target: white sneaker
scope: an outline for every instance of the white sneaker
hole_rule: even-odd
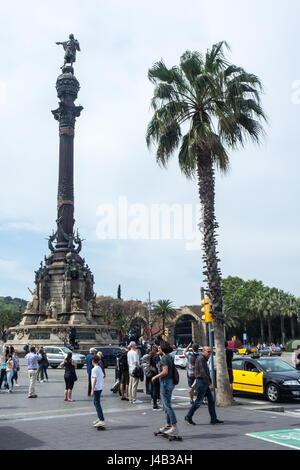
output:
[[[141,404],[144,402],[140,400],[136,400],[131,403],[136,404]]]
[[[165,433],[167,431],[171,429],[171,427],[166,425],[165,426],[159,429],[159,430],[161,433]]]
[[[95,425],[94,423],[94,427],[98,428],[99,427],[105,427],[105,422],[100,420],[98,420],[98,421]]]
[[[93,425],[95,425],[100,421],[99,418],[97,419],[94,421],[93,420]]]
[[[170,427],[166,432],[165,430],[165,434],[169,435],[170,436],[178,436],[178,431],[176,427],[176,429],[172,429],[172,427]]]

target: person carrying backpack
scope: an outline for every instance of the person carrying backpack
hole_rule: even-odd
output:
[[[166,417],[166,425],[160,429],[160,433],[175,437],[178,436],[177,419],[172,404],[172,394],[175,386],[178,382],[178,373],[175,367],[171,354],[173,350],[169,343],[162,341],[160,344],[160,351],[161,359],[159,363],[159,373],[152,378],[152,383],[159,379],[162,401]]]
[[[120,388],[121,400],[125,401],[129,401],[128,395],[129,379],[129,370],[127,356],[127,351],[125,347],[122,347],[118,358],[119,372]],[[125,393],[126,391],[126,395],[125,397]]]
[[[158,364],[160,360],[160,356],[158,353],[158,346],[154,345],[152,350],[149,354],[150,358],[150,364],[146,374],[146,380],[148,379],[150,382],[154,376],[158,374]],[[160,408],[158,405],[158,401],[160,398],[160,384],[159,380],[157,380],[151,383],[151,396],[153,403],[153,410],[159,410]]]
[[[150,351],[149,351],[144,355],[142,356],[141,361],[141,365],[143,369],[144,375],[146,379],[145,381],[146,393],[147,395],[151,394],[150,387],[151,389],[151,379],[153,375],[154,374],[151,374],[150,360],[151,356],[150,355]]]

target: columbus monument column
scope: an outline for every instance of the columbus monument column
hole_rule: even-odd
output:
[[[118,343],[118,334],[116,329],[103,323],[103,318],[97,310],[96,297],[94,290],[94,277],[89,267],[80,255],[83,241],[74,229],[74,184],[73,180],[74,164],[74,145],[75,123],[84,108],[75,104],[80,87],[79,83],[74,74],[73,64],[76,60],[76,52],[81,50],[78,42],[71,33],[67,41],[55,43],[62,46],[65,52],[63,65],[56,82],[56,88],[59,101],[58,108],[51,112],[58,123],[59,141],[58,187],[57,200],[57,213],[56,228],[48,238],[48,247],[50,251],[35,273],[35,286],[33,290],[29,289],[32,295],[32,300],[28,303],[21,322],[18,326],[10,329],[9,334],[9,342],[16,348],[27,343],[36,343],[40,345],[61,344],[66,339],[70,326],[76,326],[77,337],[82,350],[87,350],[91,345],[114,344]]]

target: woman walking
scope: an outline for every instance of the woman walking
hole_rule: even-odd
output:
[[[159,374],[154,376],[152,379],[152,383],[159,379],[160,381],[160,388],[163,406],[166,416],[166,425],[160,429],[160,432],[166,434],[170,436],[178,436],[177,421],[175,413],[172,407],[172,395],[174,387],[173,376],[173,367],[175,367],[172,358],[170,354],[173,350],[169,343],[163,341],[160,345],[160,349],[161,359],[159,363]]]
[[[12,356],[12,354],[8,354],[7,356],[6,365],[6,371],[8,387],[8,393],[12,393],[13,385],[12,378],[13,380],[14,370],[14,364]]]
[[[72,353],[70,352],[67,356],[65,360],[60,364],[60,367],[65,369],[64,380],[65,378],[65,396],[64,401],[72,402],[76,401],[72,399],[72,392],[74,384],[74,383],[77,379],[76,373],[75,368],[76,370],[77,365],[72,359]]]
[[[41,353],[42,358],[39,363],[40,368],[41,378],[40,383],[47,381],[48,383],[48,379],[47,368],[49,367],[49,363],[48,361],[46,352],[43,350]],[[44,378],[45,376],[45,380]]]

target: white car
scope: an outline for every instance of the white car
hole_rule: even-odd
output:
[[[183,369],[186,368],[187,362],[187,358],[186,358],[184,353],[184,349],[179,349],[176,352],[175,356],[174,354],[174,363],[176,367],[179,367]]]
[[[49,364],[52,368],[57,368],[61,362],[63,362],[69,352],[72,352],[72,357],[72,358],[77,365],[77,368],[80,369],[85,365],[86,361],[85,356],[81,354],[75,353],[71,351],[71,350],[65,347],[49,346],[44,346],[44,348],[43,348],[47,355],[47,357]]]

